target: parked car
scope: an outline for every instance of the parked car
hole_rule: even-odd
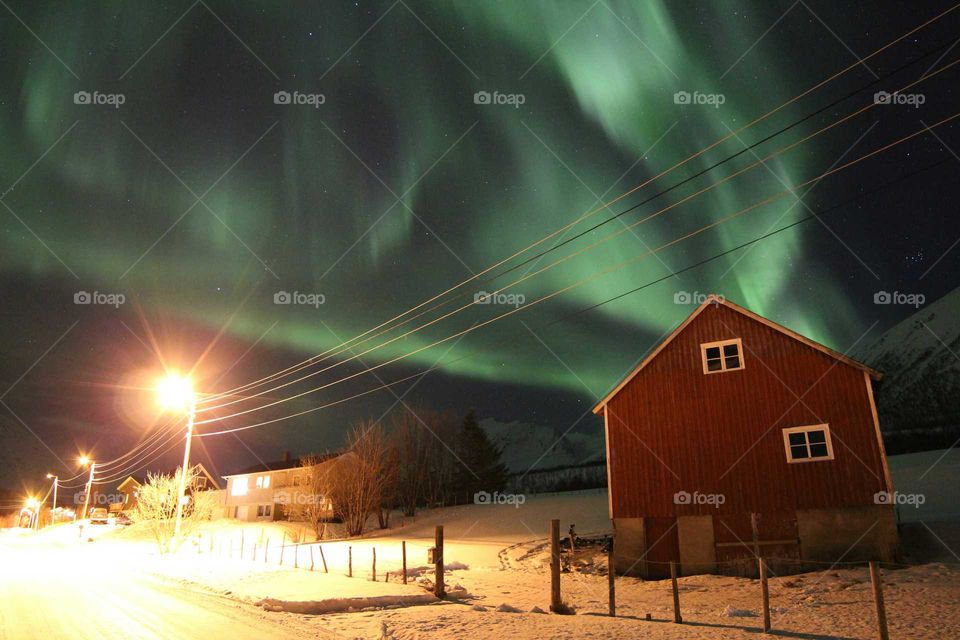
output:
[[[90,511],[88,519],[90,524],[109,524],[109,518],[107,510],[104,508],[95,508]]]
[[[128,526],[132,524],[132,521],[128,514],[124,512],[121,512],[116,515],[115,520],[115,524],[122,526]]]

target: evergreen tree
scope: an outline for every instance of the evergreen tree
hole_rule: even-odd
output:
[[[460,436],[458,454],[464,464],[460,465],[458,486],[462,494],[461,501],[472,502],[476,493],[482,491],[491,493],[504,489],[509,470],[501,461],[502,447],[493,444],[478,422],[474,410],[471,409],[464,418]]]

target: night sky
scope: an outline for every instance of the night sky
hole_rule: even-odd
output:
[[[104,460],[124,453],[161,419],[143,387],[167,368],[190,371],[203,392],[223,391],[322,353],[486,269],[589,211],[601,209],[588,220],[455,291],[464,297],[326,362],[309,373],[366,350],[620,231],[616,237],[503,291],[532,301],[693,231],[956,113],[959,64],[911,88],[924,104],[881,104],[628,231],[625,227],[874,102],[875,91],[892,91],[960,58],[960,9],[609,207],[600,207],[949,8],[950,3],[726,2],[721,3],[470,1],[454,2],[39,2],[2,0],[0,18],[0,485],[38,487],[47,471],[69,475],[79,450]],[[203,441],[197,455],[223,474],[262,458],[337,447],[351,421],[379,417],[402,397],[462,413],[474,406],[480,417],[584,432],[600,428],[589,409],[653,344],[694,309],[677,295],[715,292],[842,352],[871,338],[916,310],[908,305],[874,305],[876,291],[923,293],[929,302],[956,288],[960,261],[957,209],[960,133],[956,120],[848,169],[731,221],[516,314],[368,373],[280,405],[200,427],[200,431],[249,425],[334,402],[440,364],[426,376],[289,420]],[[419,349],[514,308],[506,303],[473,306],[340,366],[229,409],[246,409],[318,387]],[[615,220],[491,282],[488,278],[655,194],[815,112],[811,118]],[[823,215],[693,269],[685,268],[812,214]],[[658,279],[652,286],[572,317],[576,312]],[[282,291],[319,304],[275,304]],[[98,293],[94,304],[75,304],[78,292]],[[153,466],[174,465],[177,448]]]

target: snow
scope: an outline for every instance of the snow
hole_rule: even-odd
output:
[[[691,576],[678,579],[684,625],[673,624],[671,582],[617,577],[617,618],[608,617],[606,562],[604,553],[586,548],[571,571],[561,575],[562,599],[575,609],[575,615],[549,614],[550,584],[546,538],[551,518],[560,518],[563,532],[574,521],[581,535],[609,531],[605,491],[530,497],[523,506],[473,505],[429,511],[361,539],[322,542],[330,573],[309,570],[308,545],[287,548],[282,567],[277,556],[238,559],[237,547],[241,531],[247,545],[269,538],[275,545],[291,525],[212,521],[199,532],[199,545],[186,545],[178,555],[159,556],[144,531],[137,527],[99,530],[92,543],[80,538],[71,524],[34,534],[0,536],[0,637],[18,638],[220,638],[314,638],[331,632],[346,638],[509,638],[516,640],[539,638],[755,638],[760,626],[760,586],[756,580],[723,576]],[[864,567],[841,566],[827,570],[769,580],[773,627],[780,633],[801,637],[873,638],[876,634],[869,574]],[[960,566],[936,563],[882,572],[891,638],[960,638]],[[446,586],[452,598],[437,602],[429,592],[433,574],[425,559],[437,523],[445,527]],[[400,583],[400,542],[407,541],[409,585]],[[377,583],[371,580],[372,548],[377,548]],[[348,548],[353,554],[354,577],[346,577]],[[233,558],[221,551],[229,540],[235,541]]]

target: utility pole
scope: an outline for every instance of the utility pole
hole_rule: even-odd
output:
[[[191,396],[188,410],[186,432],[186,438],[183,462],[179,483],[173,539],[178,540],[180,536],[181,524],[186,485],[186,479],[188,472],[191,447],[192,433],[196,410],[195,409],[195,402],[192,395]]]
[[[55,524],[56,520],[57,497],[58,489],[58,476],[48,473],[47,478],[53,478],[53,499],[51,511],[51,524]]]
[[[89,503],[91,495],[92,483],[93,483],[96,463],[91,461],[90,464],[90,472],[86,490],[84,505],[84,513],[81,519],[85,519],[89,514]]]

